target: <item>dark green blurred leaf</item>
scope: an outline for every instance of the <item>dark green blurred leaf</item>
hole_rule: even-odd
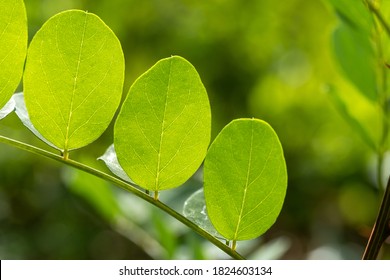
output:
[[[341,21],[349,25],[354,28],[362,30],[369,31],[373,24],[373,20],[372,16],[362,0],[327,0],[335,10]]]
[[[341,23],[335,30],[333,34],[333,47],[336,58],[344,74],[367,99],[374,101],[377,99],[375,60],[374,51],[370,39],[367,34],[358,32],[347,25]]]
[[[120,209],[111,187],[107,182],[89,174],[82,172],[66,169],[66,175],[65,175],[70,191],[79,196],[86,201],[108,221],[113,223],[120,213]]]
[[[377,146],[375,142],[371,136],[361,123],[351,114],[346,103],[343,100],[333,86],[329,86],[327,90],[327,92],[331,100],[335,107],[344,119],[351,127],[361,138],[373,151],[377,151]]]

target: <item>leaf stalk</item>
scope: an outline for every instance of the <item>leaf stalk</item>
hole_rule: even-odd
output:
[[[234,259],[241,260],[245,259],[242,255],[235,251],[206,231],[170,207],[159,200],[157,200],[136,187],[136,186],[122,180],[106,173],[71,159],[65,159],[64,155],[58,155],[40,148],[33,146],[23,142],[0,135],[0,142],[28,152],[49,158],[67,165],[95,176],[112,183],[118,187],[135,195],[165,212],[210,242]]]

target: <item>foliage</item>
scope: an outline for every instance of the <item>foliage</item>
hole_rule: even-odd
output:
[[[3,108],[17,87],[20,81],[22,75],[27,46],[27,21],[25,8],[22,0],[18,0],[16,1],[2,1],[0,8],[2,12],[0,16],[0,43],[1,47],[0,54],[0,108]]]
[[[357,259],[361,257],[379,208],[382,191],[378,188],[377,149],[382,137],[382,112],[377,103],[360,92],[358,87],[350,80],[334,55],[333,30],[342,22],[348,29],[356,27],[354,31],[363,34],[361,28],[369,27],[365,32],[371,40],[376,78],[382,80],[377,58],[377,30],[381,36],[384,62],[389,59],[388,39],[378,18],[359,0],[337,1],[318,1],[290,0],[282,5],[274,1],[206,1],[102,0],[32,1],[26,0],[30,41],[47,19],[60,12],[70,9],[86,10],[101,17],[120,39],[126,60],[124,87],[126,93],[134,80],[161,58],[179,54],[195,65],[207,90],[212,116],[211,141],[231,119],[251,117],[267,120],[277,132],[283,147],[289,174],[288,189],[282,210],[276,224],[260,237],[252,241],[238,242],[238,251],[249,258],[320,259]],[[226,258],[225,254],[204,238],[199,238],[194,232],[137,197],[145,194],[144,189],[134,196],[103,181],[114,197],[107,201],[115,201],[122,211],[94,196],[89,196],[73,186],[88,185],[91,189],[100,180],[90,175],[84,181],[82,171],[70,170],[67,165],[54,163],[19,150],[3,146],[0,151],[0,257],[32,259],[89,258]],[[181,187],[171,191],[160,191],[158,203],[162,202],[180,213],[188,196],[202,199],[202,167]],[[83,162],[97,170],[107,170],[101,161],[95,161],[113,142],[113,122],[99,139],[82,149],[71,152],[71,159],[66,163]],[[22,126],[16,114],[10,114],[0,122],[1,134],[46,149],[51,149]],[[389,1],[374,1],[384,20],[389,18]],[[389,153],[384,151],[382,177],[382,185],[388,179]],[[389,245],[385,243],[378,257],[389,258]],[[199,209],[190,213],[201,213],[205,206],[204,197]],[[117,162],[115,153],[108,153],[108,159]],[[119,174],[123,173],[115,165],[107,165]],[[380,96],[380,87],[370,93]],[[16,112],[23,112],[17,102]],[[8,108],[14,108],[12,97]],[[175,242],[160,239],[176,238]],[[190,195],[199,189],[197,196]]]
[[[242,119],[233,121],[224,128],[213,142],[206,157],[204,166],[205,194],[206,203],[211,222],[220,233],[228,240],[232,240],[234,245],[237,240],[245,240],[255,238],[262,234],[271,227],[280,213],[286,192],[287,180],[287,172],[281,145],[275,132],[267,123],[253,119]]]
[[[23,123],[43,141],[60,151],[63,159],[45,150],[1,136],[2,142],[42,155],[52,158],[112,182],[150,202],[185,224],[214,243],[234,258],[243,258],[235,252],[237,240],[255,238],[272,225],[279,213],[283,202],[286,184],[286,171],[281,147],[273,130],[264,122],[251,120],[250,131],[245,120],[239,121],[233,132],[244,135],[243,139],[228,138],[228,143],[217,139],[215,143],[223,149],[236,145],[244,150],[248,160],[235,158],[237,166],[244,164],[247,182],[238,220],[234,218],[232,222],[237,231],[233,236],[217,226],[218,231],[228,240],[233,240],[232,250],[205,231],[199,229],[192,222],[158,201],[159,191],[176,187],[186,182],[198,169],[206,154],[211,132],[211,114],[207,93],[194,67],[186,60],[176,55],[160,61],[143,75],[133,84],[118,116],[115,126],[114,148],[108,152],[117,154],[112,161],[106,156],[102,157],[111,170],[123,169],[118,174],[127,174],[125,181],[120,181],[87,165],[69,159],[69,151],[88,145],[99,137],[107,128],[117,108],[121,95],[124,69],[123,56],[118,39],[96,15],[78,10],[70,10],[58,14],[49,19],[35,35],[29,48],[24,76],[24,95],[17,94],[12,98]],[[98,203],[104,217],[112,222],[118,213],[115,201],[110,199],[110,192],[104,188],[91,190],[77,191],[80,195],[90,196],[90,202],[103,201],[107,195],[107,204]],[[213,182],[214,178],[206,176],[208,183],[206,198],[212,221],[216,221],[212,208],[221,200],[215,193],[220,190],[220,184]],[[257,215],[258,211],[273,214],[267,219],[253,222],[253,218],[247,220],[244,216]],[[162,239],[169,257],[173,256],[174,243],[167,242],[173,238]],[[210,162],[225,161],[223,152],[212,153]],[[159,221],[155,227],[166,237],[168,231]],[[224,212],[229,214],[230,203],[216,206]],[[226,176],[230,169],[222,166],[218,171]],[[143,195],[132,181],[148,191]],[[154,191],[154,201],[148,196],[149,190]],[[250,222],[250,230],[240,233]],[[248,206],[259,200],[264,201],[254,206]],[[227,191],[240,198],[233,189]],[[279,183],[269,186],[272,179]],[[3,111],[4,116],[12,110],[7,109]],[[232,184],[242,185],[241,179]],[[263,184],[252,184],[261,179]]]

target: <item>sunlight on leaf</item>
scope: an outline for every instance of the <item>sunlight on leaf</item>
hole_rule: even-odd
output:
[[[11,98],[5,105],[3,108],[0,108],[0,120],[4,118],[15,109],[15,102],[14,98]]]
[[[25,126],[34,134],[41,140],[50,146],[56,149],[60,149],[57,147],[45,138],[40,133],[40,132],[36,130],[29,117],[25,103],[23,93],[17,93],[13,95],[12,99],[14,100],[15,104],[15,112],[23,124]]]
[[[222,239],[223,238],[217,231],[212,224],[208,217],[206,209],[206,204],[204,196],[204,192],[203,189],[199,189],[199,190],[195,192],[184,202],[183,211],[183,215],[188,219],[192,221],[200,227],[212,235]]]
[[[24,88],[25,100],[31,120],[34,126],[46,139],[65,152],[85,146],[97,139],[105,130],[111,121],[120,102],[124,78],[124,58],[120,43],[116,36],[104,23],[100,18],[93,14],[76,10],[70,10],[58,14],[49,19],[35,35],[29,47],[24,78]]]
[[[107,149],[104,154],[100,157],[97,159],[103,161],[112,173],[113,173],[117,176],[125,181],[132,183],[131,179],[129,178],[123,169],[120,165],[118,161],[114,146],[114,144],[111,144]]]
[[[0,61],[0,108],[2,108],[9,100],[19,84],[22,76],[23,70],[27,47],[27,18],[23,0],[15,0],[13,1],[1,1],[0,4]]]
[[[114,132],[114,144],[120,164],[132,180],[141,187],[157,192],[161,190],[177,187],[189,179],[196,171],[204,159],[210,139],[211,129],[211,113],[207,93],[195,68],[186,60],[178,56],[174,56],[169,58],[161,60],[135,81],[130,90],[116,121]]]
[[[233,121],[224,128],[212,143],[205,160],[204,169],[204,188],[207,210],[210,220],[221,235],[228,240],[236,241],[256,238],[265,232],[273,225],[281,210],[285,198],[287,183],[287,172],[282,147],[276,134],[269,124],[263,121],[255,119],[239,119]]]

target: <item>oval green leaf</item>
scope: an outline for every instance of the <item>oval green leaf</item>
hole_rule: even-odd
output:
[[[18,86],[22,76],[27,47],[27,18],[23,0],[16,0],[14,1],[1,1],[0,4],[0,80],[0,109],[7,103]]]
[[[118,116],[114,131],[114,142],[117,155],[120,164],[128,175],[135,183],[144,188],[155,192],[176,187],[184,183],[197,170],[204,159],[210,139],[211,129],[211,113],[207,93],[195,68],[182,57],[174,56],[160,61],[135,81],[131,88]]]
[[[124,58],[120,43],[114,33],[96,15],[82,11],[70,10],[56,15],[47,21],[34,37],[28,51],[24,80],[24,92],[27,109],[34,127],[49,141],[64,152],[82,147],[96,140],[106,129],[112,119],[121,99],[124,77]]]
[[[252,239],[258,237],[270,228],[274,223],[281,210],[285,197],[287,182],[287,171],[282,147],[276,134],[269,124],[263,121],[255,119],[241,119],[233,121],[222,130],[211,145],[206,157],[204,165],[204,189],[207,211],[212,223],[219,233],[227,239],[235,241]]]

